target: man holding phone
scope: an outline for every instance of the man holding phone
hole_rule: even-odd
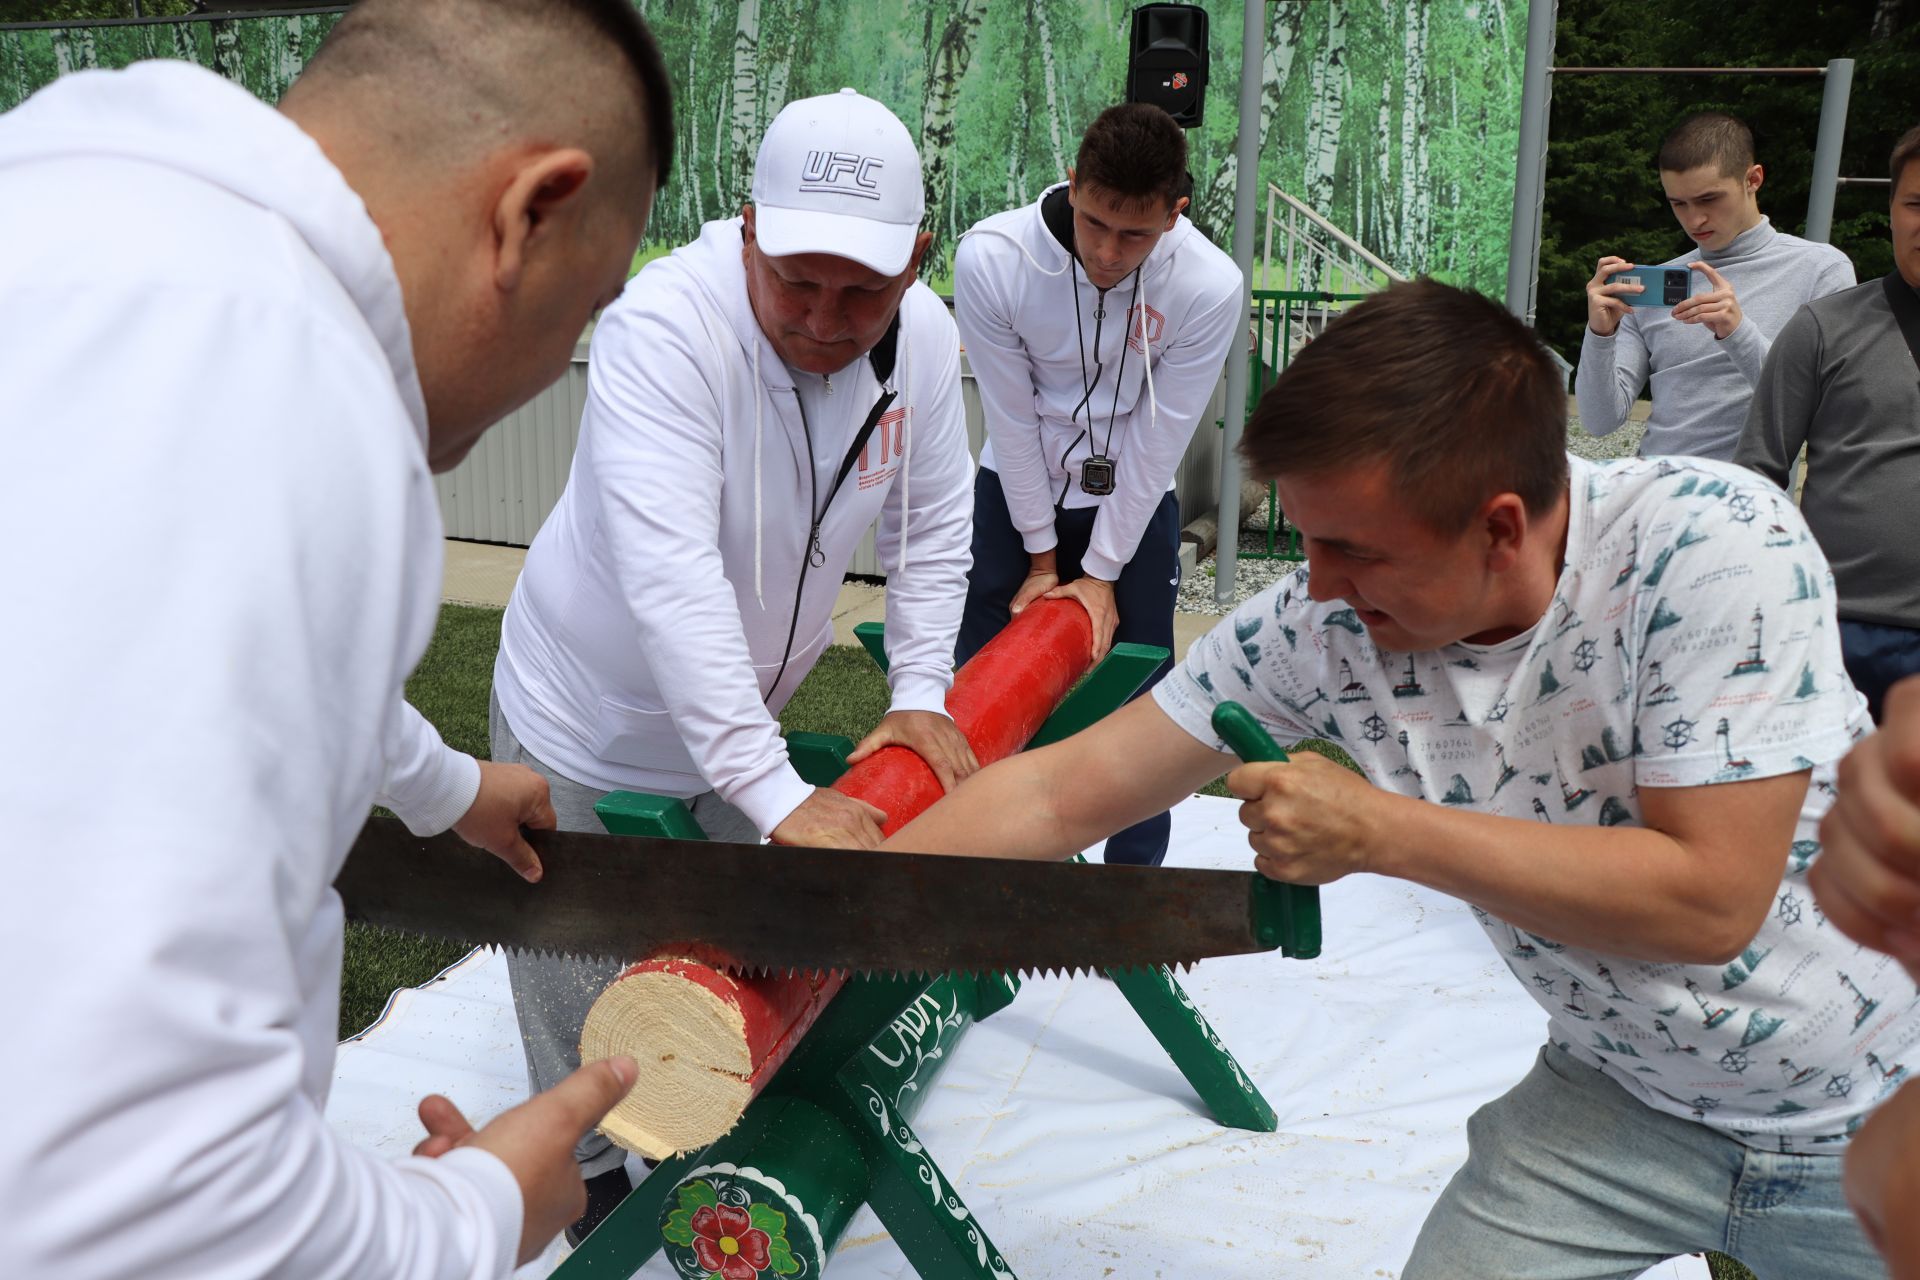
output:
[[[1641,267],[1632,283],[1618,274],[1640,265],[1611,254],[1601,258],[1587,287],[1588,322],[1577,372],[1576,393],[1581,423],[1592,436],[1608,435],[1624,423],[1638,394],[1649,385],[1653,405],[1640,455],[1683,455],[1731,460],[1772,339],[1803,304],[1855,285],[1853,266],[1841,251],[1775,230],[1757,206],[1764,171],[1755,161],[1752,133],[1734,116],[1706,111],[1689,117],[1664,138],[1657,161],[1668,204],[1697,248],[1656,267]],[[1690,272],[1693,288],[1671,305],[1660,272],[1675,270]]]

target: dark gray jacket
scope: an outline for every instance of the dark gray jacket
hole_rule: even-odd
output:
[[[1829,559],[1836,580],[1839,617],[1855,621],[1920,628],[1920,371],[1898,328],[1880,279],[1807,303],[1772,342],[1734,459],[1784,485],[1803,443],[1808,451],[1807,476],[1801,504],[1807,521]]]

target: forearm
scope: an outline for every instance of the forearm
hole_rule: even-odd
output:
[[[1738,904],[1729,904],[1719,882],[1680,841],[1650,828],[1557,826],[1450,809],[1412,798],[1393,796],[1379,846],[1386,852],[1371,869],[1418,883],[1480,907],[1522,929],[1562,943],[1621,957],[1686,964],[1720,963],[1738,952],[1759,926],[1760,914],[1748,921]]]
[[[477,760],[446,745],[435,728],[410,704],[403,701],[391,713],[385,745],[386,771],[376,801],[394,811],[415,835],[432,835],[449,829],[469,810],[479,790],[480,772]]]
[[[1131,451],[1121,459],[1116,492],[1104,501],[1097,513],[1082,564],[1087,574],[1108,581],[1116,581],[1139,549],[1140,541],[1163,500],[1190,433],[1190,429],[1171,440],[1154,442],[1155,447],[1138,455]]]
[[[1040,441],[1040,427],[1034,411],[1035,388],[1029,352],[1013,326],[1012,307],[989,272],[981,267],[979,240],[964,240],[956,253],[954,269],[954,319],[975,384],[994,465],[1013,525],[1029,552],[1051,549],[1056,542],[1053,524],[1055,494]]]
[[[1620,367],[1623,332],[1605,336],[1586,330],[1583,337],[1575,384],[1576,402],[1582,427],[1590,436],[1605,436],[1618,429],[1627,420],[1637,386],[1627,386]]]
[[[1741,323],[1720,343],[1720,350],[1735,366],[1749,386],[1758,386],[1772,341],[1751,318],[1743,318]]]
[[[1224,771],[1227,759],[1181,730],[1150,697],[1136,700],[1081,732],[1044,748],[1019,754],[981,771],[892,837],[884,847],[912,851],[1032,859],[1064,859],[1124,828],[1166,810]],[[1136,769],[1115,768],[1114,760],[1138,760]]]
[[[902,851],[1035,860],[1063,860],[1091,846],[1108,833],[1086,815],[1061,812],[1061,790],[1042,751],[1015,756],[988,767],[966,780],[951,796],[934,805],[887,840],[882,848]]]

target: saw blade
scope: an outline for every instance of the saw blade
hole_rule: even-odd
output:
[[[530,885],[499,860],[450,834],[416,838],[397,819],[375,817],[358,837],[335,884],[354,920],[438,937],[607,962],[630,962],[669,950],[734,971],[1003,972],[1024,973],[1188,965],[1204,957],[1271,950],[1283,940],[1256,908],[1258,876],[1248,872],[978,858],[534,831],[527,836],[543,860],[543,879]]]

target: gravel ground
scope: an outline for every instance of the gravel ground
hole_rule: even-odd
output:
[[[1235,575],[1235,605],[1244,601],[1294,570],[1300,562],[1289,559],[1249,559],[1249,555],[1266,553],[1266,502],[1243,513]],[[1633,456],[1644,433],[1644,421],[1632,419],[1607,437],[1591,437],[1580,426],[1576,415],[1569,422],[1568,447],[1571,454],[1595,460]],[[1215,601],[1215,558],[1210,554],[1180,586],[1176,603],[1178,612],[1214,615],[1223,611]],[[1288,544],[1284,537],[1276,537],[1277,549],[1284,554]]]

